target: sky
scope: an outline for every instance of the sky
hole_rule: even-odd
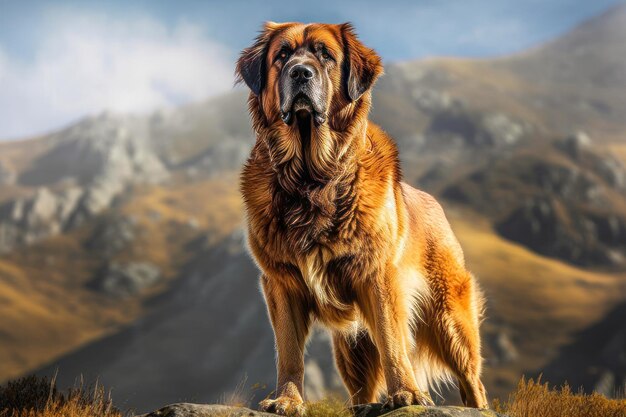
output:
[[[264,21],[353,22],[363,42],[376,49],[386,62],[413,60],[430,56],[457,56],[477,58],[508,55],[553,39],[581,22],[607,10],[619,0],[470,0],[356,1],[352,0],[274,1],[231,0],[222,2],[201,0],[74,1],[0,0],[0,139],[17,139],[45,133],[101,111],[141,113],[201,100],[233,89],[233,67],[239,51],[249,45]]]

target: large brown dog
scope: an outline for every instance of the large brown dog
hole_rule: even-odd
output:
[[[463,402],[471,407],[487,407],[486,393],[480,380],[481,366],[479,319],[483,303],[473,276],[465,268],[463,254],[440,206],[431,196],[402,183],[397,149],[393,141],[376,125],[368,121],[372,86],[383,70],[380,58],[358,40],[351,25],[267,23],[253,45],[243,51],[237,65],[237,75],[250,87],[249,106],[257,141],[242,173],[241,186],[247,214],[249,246],[262,271],[261,281],[276,339],[278,380],[276,399],[262,400],[260,408],[282,414],[303,412],[304,347],[312,322],[317,320],[332,329],[336,363],[355,404],[377,401],[380,390],[386,388],[389,406],[396,407],[414,404],[433,404],[427,390],[450,375],[457,377]]]

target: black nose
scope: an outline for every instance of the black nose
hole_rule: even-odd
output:
[[[289,75],[294,81],[305,82],[313,78],[315,69],[312,66],[304,64],[297,64],[289,71]]]

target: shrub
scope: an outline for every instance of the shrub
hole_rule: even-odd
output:
[[[494,407],[497,412],[505,414],[511,417],[626,417],[626,399],[609,399],[598,393],[587,395],[583,393],[573,393],[567,384],[559,389],[550,389],[547,383],[541,383],[540,377],[536,382],[531,379],[527,381],[522,379],[517,388],[509,397],[508,401],[503,404],[494,400]]]

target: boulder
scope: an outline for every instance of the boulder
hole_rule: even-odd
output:
[[[530,126],[516,121],[504,113],[482,113],[469,110],[461,104],[457,104],[434,113],[429,127],[426,133],[431,141],[440,141],[444,138],[447,143],[457,146],[464,146],[481,149],[506,148],[511,147],[521,141],[530,130]]]
[[[201,404],[179,403],[181,404],[172,404],[150,413],[134,417],[273,417],[275,414],[260,412],[243,407],[234,407],[222,405],[208,404],[207,405]]]
[[[22,219],[21,219],[27,227],[35,227],[49,223],[56,222],[56,216],[58,203],[55,195],[46,188],[40,188],[31,199],[25,202]]]
[[[606,181],[611,187],[621,190],[626,189],[626,169],[623,164],[612,155],[607,155],[607,156],[596,160],[593,168],[594,172]]]
[[[592,142],[589,136],[585,132],[579,131],[575,132],[556,142],[556,146],[571,157],[577,160],[581,156],[583,152],[588,151],[591,147]]]
[[[413,90],[411,95],[414,100],[417,107],[426,112],[435,112],[448,109],[453,103],[453,101],[447,93],[425,88],[418,87]]]
[[[393,411],[389,411],[381,404],[368,404],[357,406],[352,408],[355,417],[504,417],[493,411],[486,409],[479,409],[456,406],[420,406],[416,405],[402,408]]]
[[[493,144],[512,145],[518,142],[526,133],[527,129],[524,125],[513,120],[508,116],[502,113],[489,113],[484,115],[482,121],[482,129]]]
[[[63,231],[67,226],[69,220],[73,214],[83,194],[82,188],[76,187],[69,187],[59,193],[54,193],[45,187],[41,187],[33,195],[12,200],[0,207],[0,252],[7,252],[17,245],[30,244]]]
[[[344,392],[345,388],[343,382],[336,369],[331,343],[331,335],[326,329],[316,327],[307,345],[307,353],[305,357],[305,374],[304,389],[306,398],[311,401],[318,401],[324,399],[330,392]]]
[[[85,218],[90,218],[107,208],[111,205],[114,198],[123,191],[125,184],[117,178],[113,176],[102,176],[95,181],[87,190],[81,202],[80,207],[81,217],[74,223],[79,224]]]
[[[131,262],[124,264],[114,262],[105,268],[96,278],[92,285],[98,289],[110,295],[120,297],[126,297],[134,295],[151,286],[158,282],[161,277],[160,269],[154,264],[147,262]]]
[[[351,408],[355,417],[476,417],[497,417],[501,415],[490,410],[448,406],[437,406],[433,407],[415,406],[404,407],[393,411],[386,410],[381,404],[367,404]],[[243,407],[236,407],[221,405],[180,403],[166,406],[156,411],[136,417],[268,417],[277,416],[275,414],[256,411]]]
[[[623,164],[615,155],[610,152],[599,152],[593,148],[593,143],[589,136],[583,132],[576,132],[564,138],[554,141],[555,146],[582,168],[588,169],[607,183],[611,187],[622,191],[626,189],[626,169]]]
[[[129,245],[136,237],[137,222],[135,218],[121,215],[113,215],[109,216],[104,216],[99,221],[85,244],[88,249],[99,251],[106,256],[111,256],[119,252]]]

